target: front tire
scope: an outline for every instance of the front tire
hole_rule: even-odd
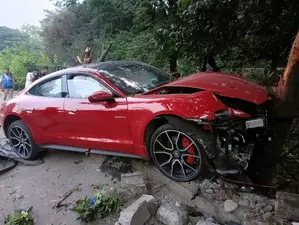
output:
[[[151,138],[150,143],[150,154],[152,159],[154,163],[163,174],[172,179],[179,182],[187,182],[193,180],[205,171],[206,161],[206,154],[203,146],[199,142],[195,135],[182,129],[179,129],[170,124],[165,124],[158,128],[154,133]]]
[[[11,146],[17,155],[21,158],[25,160],[34,160],[38,157],[39,153],[39,149],[35,143],[33,139],[32,135],[29,129],[25,123],[21,120],[18,120],[14,122],[8,127],[7,134],[8,138],[10,142]]]

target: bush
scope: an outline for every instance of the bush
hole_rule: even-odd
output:
[[[20,212],[12,213],[7,216],[4,221],[4,225],[34,225],[34,220],[32,216],[31,216],[29,211],[22,211]]]
[[[79,219],[83,222],[90,222],[98,218],[103,218],[109,216],[109,215],[119,211],[120,207],[123,203],[123,199],[121,195],[114,190],[109,190],[105,188],[95,193],[96,194],[90,197],[86,197],[77,201],[75,206],[72,210],[78,213],[79,213],[79,217],[76,219]]]

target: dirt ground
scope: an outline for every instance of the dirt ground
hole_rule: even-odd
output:
[[[117,187],[119,183],[113,184],[110,177],[102,173],[97,170],[103,161],[105,157],[97,155],[91,155],[91,157],[87,157],[83,154],[60,151],[48,151],[44,158],[44,164],[36,166],[27,166],[19,165],[10,171],[0,175],[0,224],[4,224],[2,221],[5,215],[19,208],[26,209],[33,206],[33,214],[36,220],[36,225],[79,225],[80,221],[76,220],[77,214],[69,209],[62,209],[58,211],[52,208],[58,198],[66,192],[81,183],[82,190],[74,193],[64,202],[69,203],[92,193],[94,185],[107,185]],[[107,218],[106,220],[99,221],[95,224],[114,224],[117,218]],[[4,137],[2,131],[0,136]]]

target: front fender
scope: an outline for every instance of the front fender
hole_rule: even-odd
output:
[[[217,98],[212,92],[208,91],[200,91],[202,92],[197,92],[193,94],[189,95],[189,98],[187,98],[180,104],[176,104],[173,110],[178,111],[181,116],[185,118],[198,118],[208,120],[214,120],[214,116],[215,112],[224,110],[228,110],[228,107]]]
[[[145,158],[147,154],[144,146],[144,133],[148,124],[154,119],[161,116],[173,116],[179,118],[185,119],[192,118],[198,118],[208,120],[214,120],[214,113],[221,110],[226,110],[227,108],[218,98],[208,91],[204,91],[191,94],[182,94],[160,95],[152,95],[133,97],[128,98],[128,108],[130,112],[131,125],[132,129],[132,137],[134,141],[135,153]]]

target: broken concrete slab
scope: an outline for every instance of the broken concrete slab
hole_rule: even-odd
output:
[[[217,208],[212,202],[208,200],[203,197],[197,197],[194,201],[195,204],[194,204],[205,216],[210,217],[208,216],[214,217],[218,216],[217,209]]]
[[[290,220],[299,221],[299,195],[297,194],[290,193],[284,192],[277,192],[276,197],[275,208],[276,216],[280,217],[281,218]]]
[[[263,211],[267,213],[267,212],[271,212],[273,209],[272,205],[266,205],[263,209]]]
[[[213,218],[209,218],[205,220],[203,217],[202,219],[197,222],[196,225],[219,225],[219,224],[215,222]]]
[[[135,202],[125,209],[121,211],[118,222],[122,225],[143,225],[150,217],[150,213],[148,210],[147,204],[146,200],[140,201],[135,201]]]
[[[224,206],[225,212],[231,212],[235,211],[238,207],[238,204],[233,201],[229,199],[230,200],[227,200],[224,202]]]
[[[222,222],[228,222],[230,221],[239,222],[239,223],[243,220],[239,218],[240,217],[234,214],[237,210],[232,213],[225,212],[225,210],[221,208],[219,208],[218,212],[217,216],[218,215],[217,219]]]
[[[269,221],[272,216],[272,213],[270,212],[266,212],[266,213],[262,215],[263,220],[265,221]]]
[[[191,200],[196,192],[198,188],[193,181],[191,184],[179,183],[172,180],[164,175],[155,167],[151,165],[147,165],[146,169],[145,170],[144,162],[140,161],[133,161],[133,167],[138,170],[142,170],[145,176],[149,178],[155,182],[167,186],[168,189],[177,196],[181,197],[187,200]]]
[[[184,225],[188,223],[188,213],[181,207],[177,204],[165,203],[161,205],[156,214],[157,219],[166,225]]]
[[[240,199],[238,203],[239,206],[240,204],[240,206],[245,208],[249,207],[250,203],[251,202],[247,199]]]
[[[274,225],[266,222],[259,221],[251,220],[249,221],[245,221],[244,220],[243,225]]]
[[[158,202],[154,196],[150,195],[143,194],[140,198],[136,200],[133,204],[137,204],[138,205],[142,203],[140,202],[146,201],[148,210],[151,213],[149,214],[153,216],[155,215],[158,208]]]
[[[141,172],[137,171],[132,173],[121,174],[121,187],[126,189],[130,191],[132,193],[138,195],[142,194],[147,193],[147,189],[146,185],[144,181],[143,175]]]

